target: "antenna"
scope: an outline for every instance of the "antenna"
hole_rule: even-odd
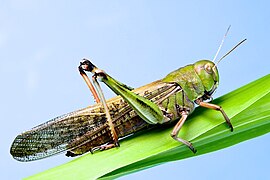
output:
[[[218,63],[227,56],[239,46],[248,39],[244,39],[237,44],[230,50],[218,60],[218,61],[215,65],[216,67]]]
[[[224,36],[222,40],[216,53],[213,59],[213,61],[214,63],[223,45],[225,39],[230,29],[231,25],[228,26],[230,27],[228,27]]]

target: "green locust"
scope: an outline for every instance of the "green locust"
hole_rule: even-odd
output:
[[[146,130],[153,127],[173,122],[176,123],[170,135],[174,139],[186,145],[195,154],[196,150],[190,142],[178,137],[179,132],[184,123],[195,108],[195,104],[221,112],[231,131],[233,131],[233,127],[227,115],[221,107],[208,101],[212,99],[212,95],[218,86],[219,82],[219,76],[217,68],[217,64],[209,60],[201,60],[194,63],[178,69],[170,73],[162,79],[153,82],[139,88],[134,89],[118,81],[109,75],[104,71],[98,68],[87,59],[83,59],[79,66],[79,71],[86,82],[94,97],[97,103],[89,107],[66,114],[55,118],[17,136],[12,144],[10,151],[11,155],[18,161],[31,161],[40,159],[54,155],[67,150],[66,155],[71,157],[83,154],[90,151],[103,150],[119,146],[118,138],[123,138],[142,130]],[[99,81],[105,83],[117,96],[106,101],[100,86]],[[246,40],[245,39],[239,43],[230,51],[221,58],[218,62]],[[92,79],[94,87],[85,72],[93,73]],[[223,40],[217,53],[217,55],[223,42]]]

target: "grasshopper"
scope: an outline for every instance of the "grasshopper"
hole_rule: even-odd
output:
[[[164,78],[151,83],[136,89],[134,89],[118,81],[86,59],[81,62],[78,69],[93,95],[97,103],[93,105],[55,118],[18,135],[11,146],[10,153],[16,160],[26,162],[40,159],[54,155],[67,150],[66,156],[72,157],[83,154],[90,151],[92,153],[97,150],[104,150],[120,146],[118,140],[145,129],[162,124],[172,122],[176,122],[170,136],[177,141],[184,144],[195,154],[196,150],[190,142],[179,137],[178,134],[185,121],[195,108],[195,103],[199,106],[216,110],[222,114],[231,131],[233,131],[233,127],[227,115],[221,107],[206,101],[212,99],[212,95],[218,86],[219,82],[219,76],[217,68],[217,64],[225,57],[247,39],[244,39],[221,58],[216,64],[209,60],[201,60],[194,63],[178,69],[170,73]],[[106,101],[99,83],[99,81],[105,83],[117,96]],[[93,85],[85,72],[92,72],[92,77]],[[225,35],[214,59],[215,59],[219,51],[228,32],[228,29]]]

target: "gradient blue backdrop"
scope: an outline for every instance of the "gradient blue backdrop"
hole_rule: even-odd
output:
[[[117,79],[133,87],[137,87],[161,78],[171,71],[202,58],[212,59],[228,26],[232,25],[230,33],[221,52],[223,54],[244,37],[249,40],[219,64],[220,80],[220,85],[215,97],[220,96],[269,73],[270,68],[269,47],[270,17],[268,1],[235,1],[231,0],[223,1],[144,1],[140,0],[120,1],[68,1],[0,0],[0,52],[1,112],[0,149],[1,159],[0,163],[1,179],[20,179],[71,160],[63,154],[39,161],[27,163],[21,163],[14,160],[9,153],[10,145],[17,134],[54,117],[89,105],[94,103],[88,89],[79,75],[77,69],[80,59],[84,57],[91,58],[95,64],[104,69]],[[123,179],[150,178],[161,179],[176,177],[183,179],[264,179],[270,178],[269,171],[270,134],[231,147],[198,157],[170,163],[120,178]],[[106,97],[113,97],[112,93],[106,89]]]

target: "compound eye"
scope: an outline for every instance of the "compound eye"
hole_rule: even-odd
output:
[[[205,64],[204,69],[205,69],[207,73],[212,74],[212,68],[210,64]]]

